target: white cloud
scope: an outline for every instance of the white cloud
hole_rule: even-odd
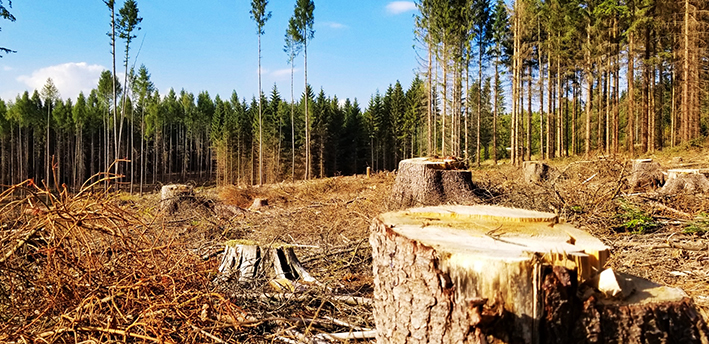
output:
[[[2,67],[2,70],[5,71],[12,71],[13,69],[12,67],[8,66],[6,66],[6,65]]]
[[[332,29],[342,29],[347,28],[347,26],[341,23],[335,22],[323,22],[322,25]]]
[[[387,4],[386,9],[388,13],[396,15],[407,12],[416,10],[416,6],[414,2],[410,1],[394,1]]]
[[[291,70],[291,68],[287,68],[283,69],[275,70],[269,73],[269,75],[275,79],[280,80],[286,80],[284,79],[290,80]],[[293,72],[296,73],[298,72],[298,69],[294,69]]]
[[[33,71],[31,75],[24,75],[17,77],[17,81],[23,83],[33,89],[40,91],[46,83],[47,79],[51,77],[62,98],[65,99],[69,98],[74,99],[78,96],[81,91],[88,95],[91,90],[97,86],[101,72],[107,68],[100,65],[89,65],[84,62],[76,63],[72,62],[43,68]]]

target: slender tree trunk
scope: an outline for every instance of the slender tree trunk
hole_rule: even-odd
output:
[[[541,45],[539,45],[539,110],[539,159],[547,159],[546,151],[544,146],[545,142],[544,137],[544,115],[545,117],[544,108],[544,84],[543,59],[543,55],[541,51]]]
[[[466,76],[465,74],[466,85],[465,92],[466,92],[464,121],[465,119],[465,149],[464,153],[465,161],[468,162],[469,160],[469,125],[468,120],[469,114],[469,108],[470,104],[469,100],[470,96],[470,90],[469,81],[470,77],[469,72],[469,54],[466,53]],[[479,160],[476,156],[476,161],[479,167]],[[478,123],[478,137],[479,135],[479,121]],[[479,140],[477,145],[479,146]],[[479,154],[479,151],[475,154]]]
[[[441,153],[444,157],[446,154],[446,143],[445,145],[446,138],[445,134],[447,111],[447,66],[448,62],[447,57],[447,48],[445,42],[443,45],[443,73],[442,96],[442,112],[441,141]]]
[[[494,93],[492,121],[492,128],[493,132],[492,134],[493,146],[493,150],[492,155],[494,164],[497,165],[497,127],[498,105],[498,100],[499,96],[498,94],[499,72],[499,60],[496,55],[495,65],[494,86]],[[498,44],[498,49],[500,48]]]
[[[262,118],[262,101],[261,78],[261,36],[259,28],[258,41],[258,96],[259,118],[258,116],[259,124],[259,185],[263,185],[263,153]],[[307,110],[307,104],[306,107]]]
[[[643,64],[643,87],[642,92],[643,96],[642,103],[641,130],[641,136],[642,152],[644,153],[648,152],[649,146],[648,139],[649,133],[648,135],[649,101],[649,96],[650,70],[649,66],[650,52],[650,34],[649,29],[645,29],[645,54]]]
[[[484,52],[483,46],[481,44],[479,47],[478,70],[478,99],[476,119],[476,165],[480,167],[480,155],[481,151],[480,147],[481,143],[480,137],[481,131],[481,123],[482,101],[482,59]]]
[[[528,68],[528,90],[528,99],[527,103],[528,109],[526,117],[526,141],[525,160],[530,162],[532,153],[532,87],[532,68],[531,64]]]
[[[305,179],[307,180],[311,178],[311,165],[310,142],[310,133],[309,110],[308,112],[309,104],[309,98],[307,76],[307,33],[304,38],[304,78],[305,106],[304,104],[305,111],[304,115],[305,119],[305,145],[306,143],[305,152],[305,158],[306,162],[305,171]]]
[[[634,78],[635,80],[634,71],[634,32],[628,32],[628,58],[627,56],[628,64],[627,68],[628,96],[628,122],[627,126],[628,144],[627,142],[629,154],[631,158],[635,156],[635,151],[634,147],[635,141],[635,125],[634,121],[635,117],[634,90]]]
[[[427,155],[431,156],[435,154],[433,146],[432,136],[433,132],[432,120],[433,116],[433,104],[432,97],[433,93],[432,84],[432,53],[432,44],[429,37],[428,44],[428,53],[427,76],[427,95],[426,99],[427,103]]]

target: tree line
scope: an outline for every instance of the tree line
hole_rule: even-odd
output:
[[[227,100],[204,91],[197,94],[170,89],[163,95],[156,89],[145,66],[141,66],[137,71],[129,71],[129,87],[125,88],[108,70],[103,72],[96,88],[86,95],[82,92],[76,99],[61,99],[50,78],[41,91],[25,92],[10,101],[0,100],[0,184],[11,185],[28,178],[52,186],[64,184],[75,189],[94,174],[109,171],[117,164],[122,189],[142,193],[146,185],[183,181],[204,182],[216,178],[218,184],[255,184],[307,178],[305,128],[306,116],[310,124],[312,158],[309,167],[313,177],[363,173],[369,165],[377,169],[394,169],[399,159],[420,154],[420,122],[423,115],[423,84],[417,77],[406,91],[399,82],[387,89],[386,94],[374,94],[364,111],[358,101],[329,96],[321,89],[316,95],[310,86],[294,103],[283,98],[275,86],[259,100],[242,98],[234,91]],[[118,102],[118,126],[124,126],[123,140],[114,140],[113,82],[117,85],[116,97],[126,100]],[[259,102],[262,116],[259,122]],[[263,177],[258,176],[262,165]],[[308,103],[308,117],[304,114]]]
[[[421,59],[421,74],[426,80],[426,106],[427,150],[428,154],[463,155],[479,163],[485,135],[481,132],[488,124],[492,133],[492,159],[497,161],[501,142],[515,164],[533,157],[545,159],[580,154],[616,154],[624,152],[632,156],[674,146],[696,144],[707,134],[707,2],[703,0],[517,0],[508,4],[501,0],[493,3],[489,0],[418,0],[415,32]],[[508,84],[510,111],[507,138],[500,139],[498,121],[505,118],[499,110],[498,96],[493,96],[492,120],[485,124],[480,98],[484,93],[481,84],[491,77],[495,86],[503,78]]]
[[[422,155],[459,156],[477,164],[484,160],[510,159],[514,163],[535,158],[546,159],[581,154],[644,154],[668,147],[696,144],[707,134],[706,2],[702,0],[575,0],[518,0],[508,5],[502,0],[418,0],[415,21],[416,52],[422,65],[406,91],[398,81],[381,93],[376,91],[362,110],[357,100],[341,100],[320,90],[316,95],[306,80],[305,91],[296,99],[291,81],[290,99],[285,99],[274,86],[269,95],[262,92],[248,101],[234,92],[229,99],[211,98],[207,90],[196,94],[171,89],[163,96],[156,90],[145,67],[128,71],[130,42],[140,21],[135,3],[128,0],[115,21],[112,1],[105,1],[111,10],[111,44],[115,50],[117,36],[126,42],[124,65],[127,72],[122,84],[111,71],[104,71],[95,90],[74,100],[61,100],[50,79],[42,91],[26,92],[12,101],[0,102],[0,140],[2,183],[16,182],[25,176],[48,181],[52,168],[59,182],[75,186],[94,173],[107,170],[116,159],[130,160],[113,165],[125,177],[123,182],[132,186],[179,180],[214,178],[221,184],[239,183],[252,184],[363,172],[367,166],[380,170],[395,170],[400,159]],[[307,43],[313,39],[313,0],[298,0],[286,31],[284,50],[291,64],[301,51],[307,67]],[[253,0],[251,14],[256,24],[258,41],[270,16],[265,0]]]

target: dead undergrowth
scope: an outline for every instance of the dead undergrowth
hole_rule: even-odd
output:
[[[245,188],[233,187],[196,189],[198,196],[212,205],[183,207],[174,215],[163,214],[157,193],[140,198],[89,186],[76,195],[42,188],[27,181],[0,194],[0,342],[74,343],[123,342],[228,342],[232,343],[297,342],[304,338],[334,341],[327,334],[362,332],[374,327],[368,300],[372,295],[371,251],[368,241],[370,219],[386,210],[394,173],[378,173],[371,178],[343,177]],[[631,164],[622,159],[598,158],[554,161],[548,180],[530,184],[523,181],[521,169],[510,165],[488,166],[473,171],[477,202],[552,212],[597,236],[613,248],[609,266],[668,285],[682,287],[706,313],[709,306],[709,215],[709,197],[701,194],[667,194],[648,189],[636,190],[627,185]],[[227,239],[249,240],[263,245],[292,244],[305,268],[322,284],[297,293],[274,292],[266,279],[242,285],[218,278],[217,267]],[[680,164],[697,167],[709,166],[700,154]],[[268,199],[268,206],[253,210],[246,209],[254,198]],[[659,160],[664,168],[679,166],[668,158]]]

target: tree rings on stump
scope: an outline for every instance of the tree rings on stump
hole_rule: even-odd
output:
[[[393,209],[397,209],[422,205],[436,205],[448,202],[466,204],[473,203],[475,198],[471,172],[467,170],[464,163],[452,158],[447,159],[427,158],[414,158],[403,160],[399,163],[399,167],[390,198],[390,204]]]
[[[375,316],[379,343],[561,343],[545,333],[556,331],[570,339],[574,328],[582,328],[580,315],[598,313],[611,308],[601,308],[600,302],[589,304],[587,313],[582,313],[584,305],[575,294],[579,285],[594,278],[601,270],[610,253],[608,247],[591,235],[568,224],[560,223],[554,214],[489,206],[437,206],[411,209],[383,214],[372,221],[370,239],[373,257]],[[599,326],[611,336],[621,330],[601,321]],[[577,336],[581,342],[592,342],[584,331],[578,330]],[[666,313],[646,313],[660,322]],[[563,295],[549,292],[553,286],[562,286]],[[561,325],[555,327],[547,324],[555,319],[563,319]],[[686,300],[673,299],[668,301],[677,306]],[[653,305],[664,302],[659,299],[649,301]],[[550,274],[554,276],[550,283],[544,282]]]

